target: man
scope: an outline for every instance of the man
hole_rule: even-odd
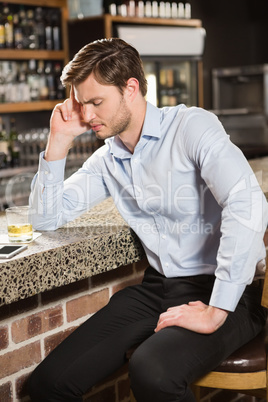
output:
[[[37,230],[53,230],[76,217],[111,195],[119,211],[142,241],[150,265],[145,273],[143,283],[123,290],[115,294],[107,305],[88,320],[51,353],[36,369],[30,379],[30,393],[33,401],[82,401],[82,395],[96,383],[124,364],[126,351],[133,345],[140,343],[130,362],[131,385],[138,402],[159,401],[194,401],[189,385],[196,379],[216,366],[233,351],[256,335],[265,323],[265,312],[260,306],[261,289],[250,285],[265,253],[263,239],[268,214],[266,202],[253,173],[241,152],[232,144],[216,116],[200,108],[180,106],[159,109],[146,102],[146,82],[139,54],[133,47],[118,38],[97,41],[85,46],[63,70],[62,84],[71,86],[70,98],[55,107],[51,118],[49,138],[45,153],[41,154],[39,170],[33,182],[30,203],[37,212],[33,223]],[[65,160],[74,138],[89,129],[93,129],[98,137],[105,140],[105,145],[96,151],[73,176],[63,182]]]

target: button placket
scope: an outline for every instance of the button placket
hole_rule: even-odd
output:
[[[142,190],[141,188],[140,177],[140,160],[138,157],[134,157],[131,161],[132,174],[133,180],[133,194],[139,206],[139,202],[141,201]]]

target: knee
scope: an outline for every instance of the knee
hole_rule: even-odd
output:
[[[176,376],[176,382],[169,371],[162,363],[160,357],[159,360],[155,354],[147,355],[144,350],[137,349],[133,355],[129,363],[129,371],[131,387],[138,402],[147,402],[152,399],[155,402],[180,401],[184,400],[184,397],[187,392],[187,386],[184,380],[179,378],[179,372]]]
[[[40,379],[38,375],[36,373],[36,369],[30,376],[27,382],[27,387],[29,395],[30,395],[31,401],[36,402],[34,401],[43,400],[39,398],[42,394],[42,388],[40,383]]]
[[[27,383],[28,392],[30,396],[32,402],[40,402],[46,400],[48,400],[47,395],[49,391],[50,387],[48,383],[44,377],[43,379],[42,373],[39,373],[39,369],[37,366],[37,369],[33,371],[28,380]]]
[[[42,402],[47,401],[54,400],[53,397],[55,393],[55,378],[53,378],[53,373],[43,369],[42,364],[36,368],[30,376],[27,383],[28,392],[30,396],[32,402]],[[62,399],[56,399],[60,401]]]

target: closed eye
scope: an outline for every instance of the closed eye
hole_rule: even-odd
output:
[[[103,101],[98,101],[100,102],[93,102],[93,105],[96,107],[100,106],[102,102]]]

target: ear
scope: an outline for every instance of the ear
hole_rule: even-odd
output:
[[[139,92],[139,81],[135,78],[133,77],[128,79],[125,89],[125,93],[126,95],[130,101],[131,103],[135,99]]]

